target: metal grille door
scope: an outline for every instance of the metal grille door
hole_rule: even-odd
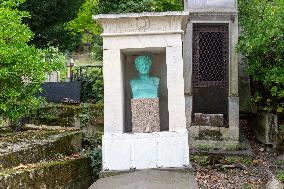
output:
[[[193,113],[216,114],[223,114],[226,120],[228,109],[228,76],[229,54],[229,39],[228,24],[217,25],[215,24],[193,24],[193,73],[192,77],[193,95]]]

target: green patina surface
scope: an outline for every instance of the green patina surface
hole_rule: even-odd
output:
[[[140,56],[138,56],[135,60],[135,64],[136,68],[139,73],[138,77],[131,80],[130,82],[133,98],[134,99],[154,98],[158,98],[158,92],[160,80],[158,77],[150,77],[150,70],[152,63],[151,57],[144,55]]]

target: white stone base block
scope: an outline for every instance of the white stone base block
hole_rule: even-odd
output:
[[[128,133],[120,134],[105,134],[103,137],[103,171],[114,171],[136,169],[163,168],[179,167],[190,166],[189,157],[188,134],[187,132],[156,132],[154,133],[144,133],[126,134]]]

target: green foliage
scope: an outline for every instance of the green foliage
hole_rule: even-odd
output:
[[[91,166],[96,179],[100,178],[99,177],[99,172],[101,171],[102,165],[102,150],[99,148],[93,148],[90,152],[88,156],[89,158],[90,156],[91,162]]]
[[[49,46],[54,46],[58,47],[62,50],[68,49],[69,50],[73,50],[77,48],[80,43],[81,37],[80,35],[70,35],[64,28],[64,24],[72,20],[76,17],[78,10],[82,4],[86,0],[50,0],[46,1],[32,0],[27,0],[20,8],[31,13],[31,17],[29,19],[25,19],[25,21],[31,28],[35,35],[32,41],[32,43],[41,48],[45,48]]]
[[[230,151],[239,151],[245,149],[243,148],[245,147],[240,144],[235,145],[231,144],[225,146],[225,150]]]
[[[191,161],[198,164],[202,166],[206,166],[210,164],[210,158],[209,156],[197,155],[192,155],[194,156],[190,156],[190,161]]]
[[[283,23],[284,15],[284,0],[239,0],[240,16],[240,23],[243,30],[238,47],[239,51],[244,55],[248,65],[247,73],[249,74],[253,81],[254,97],[253,102],[258,105],[260,109],[271,112],[278,113],[284,113],[284,64],[283,60],[284,44],[284,21]]]
[[[170,11],[174,11],[183,10],[183,0],[162,0],[164,1],[156,0],[86,0],[79,10],[76,18],[73,20],[65,24],[65,29],[74,36],[77,35],[83,35],[84,43],[88,43],[92,44],[92,57],[96,60],[102,60],[102,40],[99,35],[102,31],[100,27],[92,20],[92,15],[100,14],[121,13],[137,12]]]
[[[103,59],[103,47],[102,49],[103,44],[103,40],[101,36],[97,35],[95,35],[94,38],[94,44],[92,45],[91,54],[90,54],[92,59],[102,61]]]
[[[66,59],[65,55],[61,52],[60,52],[58,48],[51,46],[44,50],[45,52],[45,62],[47,62],[49,66],[48,67],[47,71],[60,71],[66,69],[65,65]]]
[[[89,102],[96,103],[102,101],[103,101],[104,92],[103,83],[103,75],[101,71],[101,69],[95,68],[91,70],[91,71],[80,76],[77,80],[82,82],[82,86],[81,99],[82,102]],[[77,70],[76,70],[77,72],[79,71]]]
[[[214,148],[214,146],[212,145],[202,144],[198,144],[197,147],[198,150],[203,150],[207,151],[215,149]]]
[[[38,49],[31,45],[28,44],[34,35],[27,25],[22,23],[23,19],[29,17],[28,12],[19,11],[16,6],[24,1],[23,0],[4,0],[0,2],[0,46],[0,115],[11,120],[16,120],[20,117],[28,112],[31,107],[39,105],[39,100],[33,96],[37,92],[41,89],[41,86],[45,79],[44,73],[48,66],[44,61],[44,53],[42,50]]]
[[[279,125],[279,130],[280,132],[284,132],[284,123],[283,125]]]
[[[280,171],[277,176],[278,179],[282,182],[284,182],[284,171]]]
[[[230,164],[234,164],[239,162],[239,158],[238,157],[228,156],[227,158],[226,156],[225,162]]]
[[[91,119],[92,115],[92,113],[89,105],[87,104],[82,104],[83,108],[83,109],[79,116],[80,120],[80,124],[81,128],[86,128],[88,125]]]
[[[162,1],[158,0],[98,0],[99,8],[99,13],[101,14],[116,13],[121,13],[138,12],[136,13],[143,12],[148,12],[159,11],[157,12],[166,11],[174,11],[181,10],[183,9],[183,5],[182,0],[166,0]]]
[[[89,33],[94,35],[100,33],[100,29],[96,24],[92,18],[92,15],[94,15],[98,13],[98,5],[97,0],[86,0],[82,5],[79,10],[76,18],[65,24],[65,29],[69,31],[71,34],[75,35],[79,33],[80,34]]]
[[[241,162],[246,165],[248,166],[252,165],[253,161],[252,162],[252,158],[248,157],[243,157],[242,159],[241,157]]]
[[[162,0],[164,1],[156,0],[152,0],[154,8],[154,9],[156,12],[171,11],[182,11],[183,9],[183,0]]]

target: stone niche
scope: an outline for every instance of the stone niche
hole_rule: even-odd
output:
[[[140,55],[146,55],[150,56],[153,62],[150,75],[155,76],[160,78],[159,97],[159,107],[160,129],[162,131],[169,131],[169,123],[168,100],[167,76],[166,53],[166,48],[150,48],[140,49],[134,48],[136,49],[126,49],[122,50],[123,61],[123,68],[124,92],[125,90],[124,98],[126,99],[124,103],[125,113],[124,117],[125,123],[125,132],[132,132],[132,122],[131,101],[132,95],[131,93],[130,80],[135,77],[137,77],[138,73],[135,67],[134,62],[136,57]]]
[[[119,170],[140,169],[170,167],[180,167],[189,166],[189,156],[188,133],[186,127],[185,106],[184,85],[183,70],[184,66],[183,62],[182,41],[189,13],[187,12],[166,12],[164,13],[142,13],[99,15],[93,17],[96,22],[102,26],[103,30],[104,56],[103,60],[104,84],[104,123],[103,150],[103,171]],[[151,75],[161,77],[159,101],[160,111],[160,122],[161,132],[139,133],[132,132],[131,116],[131,106],[130,79],[136,76],[136,72],[134,66],[134,58],[142,54],[146,54],[151,56],[153,60],[152,71]]]

